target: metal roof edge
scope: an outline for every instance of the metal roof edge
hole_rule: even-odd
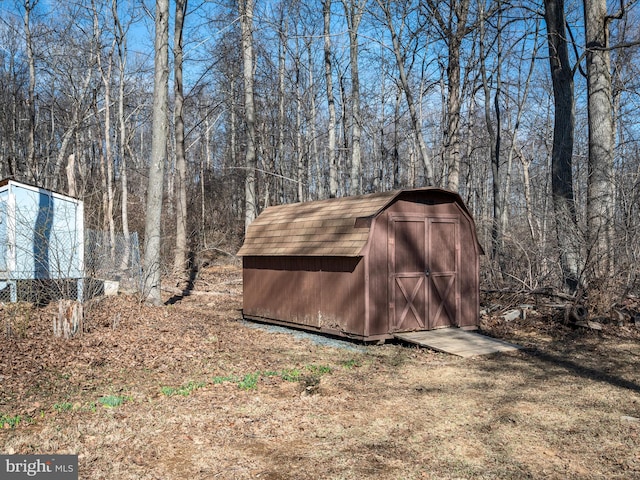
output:
[[[80,198],[71,196],[63,193],[46,188],[35,185],[30,183],[17,180],[11,177],[6,177],[0,181],[0,188],[7,186],[15,185],[39,192],[44,192],[73,201],[79,203],[85,203]]]

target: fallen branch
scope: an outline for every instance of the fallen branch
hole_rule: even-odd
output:
[[[214,283],[210,283],[205,281],[199,278],[198,283],[208,287],[212,287],[224,285],[237,285],[242,283],[242,279],[238,279],[222,282]]]
[[[181,289],[172,287],[162,286],[161,290],[175,295],[192,296],[220,295],[228,295],[228,292],[208,291]]]
[[[531,290],[515,289],[481,289],[481,292],[487,294],[523,295],[533,295],[553,297],[572,302],[576,302],[580,299],[576,296],[567,294],[555,290],[550,287],[543,287]]]

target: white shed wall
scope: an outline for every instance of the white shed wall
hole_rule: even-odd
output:
[[[46,190],[12,181],[0,188],[0,256],[0,277],[13,280],[48,279],[79,279],[84,277],[84,217],[82,201]]]

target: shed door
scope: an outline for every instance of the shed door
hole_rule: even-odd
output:
[[[390,266],[390,314],[392,331],[407,331],[423,329],[427,328],[427,315],[426,306],[427,294],[425,270],[426,266],[426,223],[424,218],[394,218],[392,222],[392,227],[389,238],[390,246],[389,256]]]
[[[428,266],[427,270],[428,280],[427,284],[428,290],[428,308],[429,328],[434,328],[458,325],[458,303],[459,298],[458,289],[458,260],[459,256],[458,225],[457,219],[453,218],[448,219],[432,218],[428,220]]]
[[[426,329],[457,325],[457,300],[458,228],[457,219],[406,217],[397,217],[392,219],[389,241],[390,283],[390,315],[392,331],[406,331]]]

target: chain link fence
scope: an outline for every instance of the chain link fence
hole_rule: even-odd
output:
[[[134,294],[141,291],[142,273],[138,236],[136,232],[127,236],[117,233],[112,241],[110,232],[84,230],[84,275],[81,279],[57,266],[56,261],[51,261],[60,250],[69,251],[78,247],[71,245],[57,245],[48,252],[48,261],[46,273],[38,275],[34,270],[32,279],[22,271],[19,277],[13,276],[10,272],[4,277],[0,278],[0,302],[28,301],[37,304],[45,304],[53,300],[64,299],[89,299],[106,293],[119,291]],[[38,258],[33,262],[36,267],[43,261]],[[22,252],[26,255],[37,256],[35,252]]]
[[[115,288],[130,293],[137,293],[141,291],[142,271],[138,236],[136,232],[132,233],[128,237],[123,234],[116,234],[113,243],[110,233],[103,231],[85,230],[85,276],[87,280],[87,298],[104,293],[104,289]]]

